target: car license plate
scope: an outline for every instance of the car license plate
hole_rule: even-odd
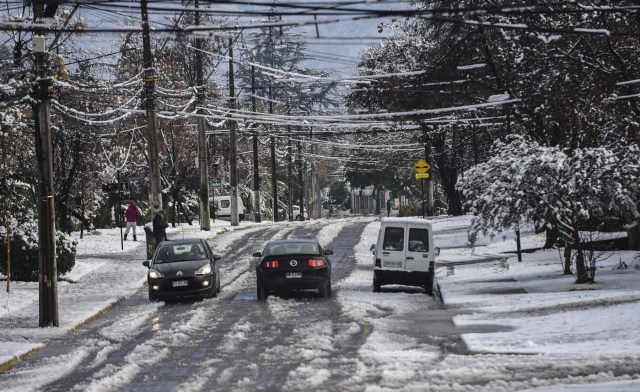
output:
[[[384,266],[387,267],[401,268],[402,266],[402,261],[393,261],[385,260],[384,262]]]
[[[181,287],[188,286],[188,281],[186,280],[182,280],[178,281],[173,281],[172,283],[173,287]]]
[[[302,277],[302,273],[300,272],[288,272],[290,273],[286,273],[286,278],[300,278]]]

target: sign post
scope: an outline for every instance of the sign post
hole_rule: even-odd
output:
[[[413,167],[415,173],[416,179],[422,179],[422,193],[421,197],[422,213],[422,217],[426,216],[425,215],[425,211],[424,188],[424,180],[429,178],[429,171],[431,167],[425,160],[421,159],[416,163]]]

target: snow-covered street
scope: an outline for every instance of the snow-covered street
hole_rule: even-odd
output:
[[[444,304],[414,287],[386,285],[380,293],[371,292],[371,245],[375,240],[380,223],[378,218],[357,217],[288,223],[243,224],[233,229],[219,220],[211,232],[200,232],[197,225],[177,228],[169,232],[169,238],[205,236],[223,257],[222,292],[219,298],[166,304],[148,302],[146,296],[143,242],[125,242],[125,251],[120,251],[119,230],[102,230],[79,241],[77,267],[59,284],[61,328],[37,328],[37,283],[13,283],[11,293],[0,292],[0,351],[3,370],[0,379],[3,391],[46,390],[218,390],[304,390],[377,391],[390,390],[477,391],[518,390],[563,391],[581,390],[628,391],[640,389],[640,338],[635,327],[640,320],[640,273],[635,252],[615,252],[599,263],[595,285],[575,285],[573,276],[563,276],[557,249],[524,254],[521,264],[512,253],[516,247],[513,238],[482,238],[473,250],[464,247],[469,216],[434,219],[435,243],[442,249],[436,278]],[[257,303],[251,253],[270,238],[302,238],[316,236],[324,246],[334,250],[334,296],[326,302],[313,295],[270,297],[265,304]],[[540,246],[545,238],[523,231],[523,242],[528,249]],[[624,262],[628,269],[617,269]]]

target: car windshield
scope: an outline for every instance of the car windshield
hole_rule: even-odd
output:
[[[279,243],[271,244],[267,245],[266,254],[269,255],[281,255],[298,254],[302,254],[319,255],[320,253],[319,247],[317,243],[299,242],[293,242],[289,243]]]
[[[156,265],[157,264],[186,261],[205,259],[207,258],[205,251],[201,243],[195,243],[191,244],[163,244],[159,249],[155,261]]]

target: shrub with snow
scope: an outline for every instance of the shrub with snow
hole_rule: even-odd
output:
[[[38,225],[37,220],[32,220],[19,223],[12,219],[11,224],[10,250],[11,264],[11,279],[15,281],[38,281],[39,262],[38,257],[39,248],[38,243]],[[60,231],[56,231],[56,244],[57,266],[58,276],[68,273],[75,265],[76,248],[77,242],[66,234]],[[7,275],[7,252],[6,229],[4,226],[0,232],[0,272]]]

